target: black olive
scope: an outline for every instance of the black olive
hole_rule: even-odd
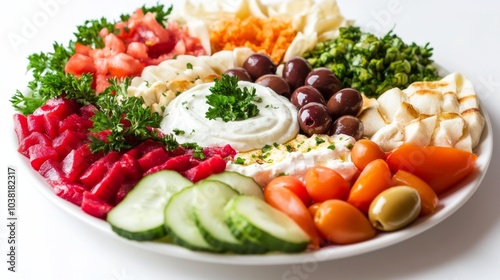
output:
[[[340,117],[334,121],[329,134],[331,135],[344,134],[351,136],[356,140],[358,140],[362,138],[364,131],[363,123],[356,117],[350,115],[346,115]]]
[[[240,67],[235,67],[227,70],[222,74],[225,74],[231,76],[235,76],[237,77],[239,81],[247,81],[252,82],[252,79],[249,74],[244,68]]]
[[[341,82],[339,78],[333,73],[333,71],[328,68],[324,67],[320,67],[314,69],[308,74],[304,83],[306,85],[310,85],[314,87],[320,91],[326,100],[329,100],[333,94],[341,89]]]
[[[298,88],[294,90],[290,98],[291,103],[293,104],[299,109],[305,105],[306,104],[312,102],[317,102],[326,105],[326,102],[322,94],[315,88],[311,86],[307,85],[299,87]]]
[[[247,58],[243,64],[243,68],[248,72],[250,76],[254,81],[261,76],[268,74],[276,74],[277,67],[269,56],[265,54],[259,53],[254,53]]]
[[[362,108],[363,102],[362,96],[359,91],[351,88],[344,88],[333,94],[331,98],[328,100],[327,107],[329,112],[333,119],[337,118],[344,115],[351,115],[356,116]]]
[[[325,105],[320,103],[314,102],[310,102],[305,105],[299,109],[298,115],[298,119],[299,125],[302,131],[308,136],[315,134],[324,134],[328,133],[330,129],[332,124],[332,120],[329,114]]]
[[[283,78],[288,82],[292,91],[303,85],[307,76],[312,70],[311,66],[304,58],[300,57],[294,57],[285,63],[282,74]]]
[[[267,74],[258,78],[255,82],[256,83],[268,87],[278,94],[283,96],[289,99],[291,94],[289,85],[281,76],[274,74]]]

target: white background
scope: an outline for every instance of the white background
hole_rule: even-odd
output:
[[[31,53],[50,50],[54,41],[66,43],[71,38],[76,26],[83,23],[85,19],[94,19],[104,16],[116,19],[123,13],[129,13],[145,3],[153,4],[158,1],[114,1],[34,0],[30,1],[1,1],[0,62],[1,130],[5,134],[1,141],[2,173],[4,183],[0,189],[0,279],[110,279],[121,280],[146,279],[419,279],[500,279],[500,192],[497,172],[500,168],[500,154],[495,148],[489,170],[480,187],[468,202],[450,217],[433,228],[402,243],[359,256],[333,261],[319,263],[309,271],[286,276],[285,272],[295,269],[292,265],[270,266],[236,266],[202,263],[167,257],[132,247],[106,235],[69,215],[40,194],[21,167],[21,156],[15,151],[17,143],[13,140],[12,110],[8,101],[15,91],[25,86],[26,57]],[[461,72],[474,81],[478,94],[492,121],[494,139],[499,139],[500,100],[500,5],[497,1],[480,0],[470,1],[434,0],[416,1],[390,0],[365,1],[357,0],[338,0],[341,11],[346,17],[381,33],[392,29],[406,41],[421,44],[429,42],[434,49],[434,60],[448,70]],[[18,260],[16,273],[7,272],[6,181],[7,165],[18,166]],[[9,40],[14,34],[26,40],[16,44]],[[42,3],[56,3],[50,11],[44,10]],[[29,33],[24,32],[35,22]]]

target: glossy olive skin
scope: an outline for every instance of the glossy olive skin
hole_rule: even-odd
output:
[[[281,76],[274,74],[267,74],[260,77],[256,80],[255,79],[255,83],[268,87],[278,94],[283,96],[289,99],[291,95],[290,87],[288,83]]]
[[[248,72],[250,76],[254,81],[260,77],[267,74],[276,74],[277,67],[269,56],[265,54],[259,53],[254,53],[247,58],[243,64],[243,68]]]
[[[380,193],[371,203],[368,214],[370,221],[375,228],[384,231],[392,231],[400,229],[410,224],[418,217],[421,210],[421,206],[420,197],[417,190],[408,186],[394,186]]]
[[[332,135],[341,134],[345,134],[351,136],[356,140],[358,140],[362,138],[364,131],[364,127],[362,122],[356,117],[349,115],[345,115],[335,120],[332,126],[329,134]]]
[[[294,57],[285,63],[282,74],[283,78],[288,82],[292,91],[303,85],[308,74],[312,71],[312,67],[307,61],[307,60],[301,57]]]
[[[305,105],[299,109],[298,115],[298,119],[299,125],[302,131],[308,136],[315,134],[325,134],[329,131],[332,124],[332,120],[328,113],[325,105],[320,103],[314,102],[310,102]]]
[[[324,67],[319,67],[312,70],[307,76],[304,82],[305,85],[310,85],[318,89],[324,96],[325,100],[329,100],[331,96],[342,88],[341,82],[339,78],[328,68]]]
[[[222,74],[225,74],[231,76],[235,76],[237,77],[239,81],[246,81],[251,82],[253,81],[251,77],[247,71],[244,68],[240,67],[235,67],[227,70]]]
[[[363,100],[362,96],[360,92],[354,89],[350,88],[344,88],[334,93],[327,103],[327,107],[329,112],[333,119],[337,118],[344,115],[351,115],[356,116],[361,109],[363,104]]]
[[[296,106],[296,108],[300,109],[302,107],[306,104],[311,102],[315,102],[320,103],[326,105],[326,102],[322,94],[315,88],[307,85],[308,86],[301,86],[294,90],[291,95],[290,100],[292,104]]]

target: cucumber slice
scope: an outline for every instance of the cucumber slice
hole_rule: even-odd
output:
[[[240,194],[228,185],[219,181],[203,180],[195,184],[194,210],[195,220],[201,233],[207,242],[217,248],[221,248],[225,251],[229,251],[237,253],[262,253],[266,251],[264,247],[257,244],[247,242],[243,242],[234,236],[225,221],[225,215],[224,208],[228,201]]]
[[[190,180],[187,179],[177,172],[169,170],[163,170],[144,177],[138,183],[127,195],[126,197],[107,214],[107,220],[113,231],[119,235],[128,239],[143,241],[144,240],[154,240],[166,235],[164,224],[164,208],[171,196],[184,188],[193,184]]]
[[[259,198],[264,199],[263,190],[259,184],[251,177],[235,172],[231,171],[224,171],[224,172],[213,174],[206,178],[206,180],[216,180],[224,183],[230,186],[241,194],[246,195],[250,195],[255,196]]]
[[[226,221],[234,235],[240,239],[247,239],[261,244],[266,247],[271,251],[294,252],[304,251],[307,247],[310,241],[310,237],[290,218],[286,215],[268,204],[264,201],[252,196],[241,195],[231,199],[225,207]]]
[[[164,209],[164,225],[173,242],[177,244],[192,250],[213,251],[215,252],[222,251],[222,248],[215,247],[206,241],[197,226],[195,220],[193,203],[196,192],[196,188],[194,186],[190,186],[175,194],[172,197]]]

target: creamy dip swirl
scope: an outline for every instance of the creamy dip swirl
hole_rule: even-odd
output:
[[[277,94],[267,87],[261,85],[243,81],[238,81],[239,88],[250,87],[255,88],[256,97],[261,99],[261,102],[255,102],[259,110],[259,115],[245,120],[225,122],[219,118],[210,120],[204,116],[209,108],[206,97],[211,94],[210,89],[215,83],[200,84],[182,93],[169,103],[165,111],[164,117],[161,123],[161,129],[166,133],[174,133],[179,143],[194,142],[201,146],[219,146],[229,144],[236,150],[240,152],[261,148],[265,145],[275,143],[280,144],[295,138],[299,131],[299,125],[297,121],[297,108],[284,97]]]

